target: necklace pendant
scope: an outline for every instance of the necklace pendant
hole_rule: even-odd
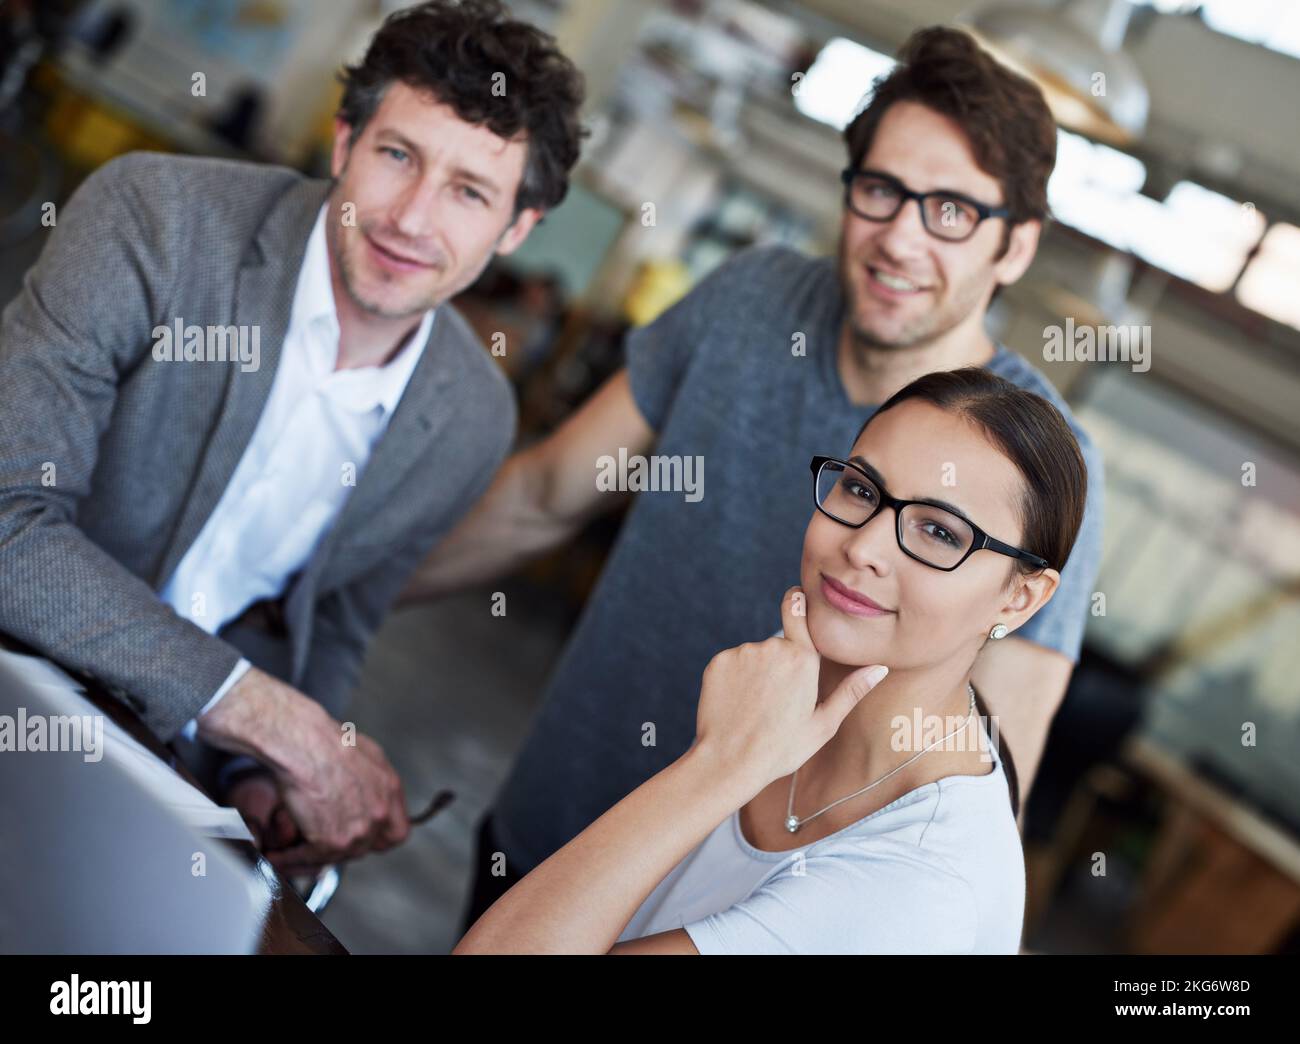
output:
[[[800,823],[798,817],[791,815],[785,821],[786,830],[793,834],[799,829]]]

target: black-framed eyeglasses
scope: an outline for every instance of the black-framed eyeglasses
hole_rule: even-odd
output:
[[[976,551],[986,549],[1030,563],[1040,569],[1049,567],[1045,559],[992,537],[961,514],[930,501],[897,499],[857,465],[837,458],[814,456],[811,461],[814,483],[814,501],[818,510],[835,521],[852,528],[861,528],[885,507],[893,507],[896,517],[896,536],[899,547],[908,556],[929,566],[946,571],[953,571]]]
[[[982,221],[992,218],[1008,218],[1010,213],[1007,207],[993,207],[952,191],[915,192],[891,175],[878,171],[847,168],[840,173],[845,189],[845,205],[857,215],[873,222],[885,222],[893,219],[908,200],[917,200],[923,225],[930,234],[948,242],[961,242],[971,237]]]

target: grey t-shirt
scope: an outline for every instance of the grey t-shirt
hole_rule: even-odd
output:
[[[684,753],[693,740],[701,674],[717,651],[771,635],[779,627],[781,594],[798,581],[803,537],[813,507],[809,461],[814,454],[844,455],[873,408],[850,403],[839,377],[835,359],[844,302],[833,258],[812,259],[786,247],[759,247],[735,255],[656,321],[629,334],[626,347],[630,386],[638,408],[658,435],[654,455],[704,458],[703,496],[671,491],[639,492],[594,590],[550,679],[532,729],[495,804],[494,828],[514,872],[526,873],[629,793]],[[1054,598],[1016,633],[1076,660],[1100,558],[1102,467],[1099,455],[1051,384],[1023,358],[1000,347],[988,369],[1051,400],[1072,424],[1089,470],[1089,493],[1082,528]]]

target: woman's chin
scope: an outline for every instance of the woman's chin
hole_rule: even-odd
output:
[[[809,637],[820,655],[827,660],[847,666],[862,666],[886,662],[887,644],[872,637],[863,635],[860,628],[837,614],[831,619],[833,611],[828,609],[817,612],[810,609],[808,620]]]

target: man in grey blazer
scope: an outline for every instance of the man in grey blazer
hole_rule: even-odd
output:
[[[149,154],[127,155],[95,171],[63,209],[42,254],[0,322],[0,631],[109,689],[166,741],[184,733],[221,752],[253,759],[271,773],[247,805],[265,814],[267,787],[282,801],[302,837],[277,860],[286,870],[346,858],[400,843],[409,829],[401,783],[377,745],[338,722],[367,645],[413,566],[483,492],[514,440],[515,407],[508,383],[448,300],[476,279],[492,256],[517,249],[541,215],[562,200],[580,142],[581,77],[545,34],[507,18],[496,0],[434,1],[393,15],[375,36],[362,62],[346,71],[329,182],[270,166]]]

